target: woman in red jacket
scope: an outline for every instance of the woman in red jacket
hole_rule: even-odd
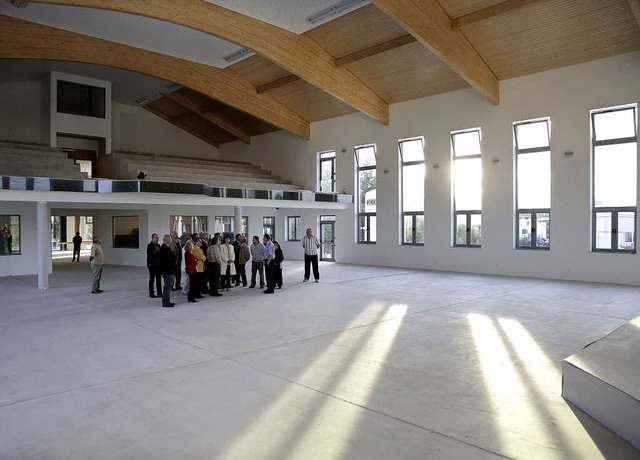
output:
[[[188,240],[185,244],[184,248],[185,264],[185,271],[189,278],[189,288],[187,297],[188,301],[194,303],[198,301],[194,298],[197,292],[197,284],[196,280],[197,268],[197,259],[191,252],[194,246],[192,240]]]

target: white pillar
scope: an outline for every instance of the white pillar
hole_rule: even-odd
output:
[[[48,289],[49,285],[48,279],[49,263],[51,259],[51,255],[50,218],[49,214],[48,203],[39,201],[37,204],[37,251],[38,273],[38,289]]]
[[[242,232],[242,207],[238,206],[237,205],[234,209],[234,224],[235,234],[243,233]]]

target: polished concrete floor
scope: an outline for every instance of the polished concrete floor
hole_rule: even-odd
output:
[[[208,297],[192,305],[179,293],[173,293],[177,308],[165,309],[146,293],[146,268],[105,266],[101,294],[91,295],[89,263],[71,264],[64,258],[56,260],[48,291],[38,291],[36,276],[0,278],[0,459],[304,459],[553,459],[640,458],[640,452],[561,398],[561,360],[640,314],[640,288],[632,287],[330,264],[321,264],[321,283],[302,283],[302,262],[285,261],[285,287],[269,297],[256,289],[236,288],[221,298]]]

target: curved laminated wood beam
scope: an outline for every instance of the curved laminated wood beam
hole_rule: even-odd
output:
[[[451,30],[451,19],[446,12],[440,5],[437,0],[372,0],[375,5],[388,14],[408,32],[437,55],[483,96],[495,105],[499,105],[499,83],[497,78],[478,53],[461,32]]]
[[[628,3],[630,7],[638,25],[640,28],[640,0],[628,0]]]
[[[452,19],[452,22],[451,26],[453,30],[458,30],[466,26],[514,11],[521,8],[540,2],[545,0],[506,0],[501,3],[479,10],[469,14]]]
[[[37,3],[92,8],[144,16],[179,25],[221,38],[253,51],[355,108],[384,124],[389,124],[389,112],[388,105],[385,101],[347,69],[336,67],[334,59],[327,51],[306,35],[298,35],[267,23],[210,3],[204,0],[35,0],[30,3]]]
[[[33,23],[0,15],[0,58],[31,59],[43,59],[90,63],[137,72],[173,82],[192,89],[262,120],[306,139],[310,139],[310,123],[270,96],[258,93],[251,84],[237,73],[137,48]]]
[[[188,96],[185,91],[179,90],[174,92],[164,94],[164,97],[171,100],[202,118],[224,130],[247,144],[251,144],[251,135],[240,127],[235,125],[224,117],[218,115],[214,113],[208,112],[204,113],[199,102]]]

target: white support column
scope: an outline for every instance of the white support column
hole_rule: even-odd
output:
[[[234,224],[235,234],[243,233],[242,232],[242,207],[238,206],[237,205],[234,209]]]
[[[38,273],[38,289],[48,289],[49,285],[48,277],[49,265],[51,258],[51,240],[50,235],[51,227],[48,203],[39,201],[37,204],[37,251]]]

